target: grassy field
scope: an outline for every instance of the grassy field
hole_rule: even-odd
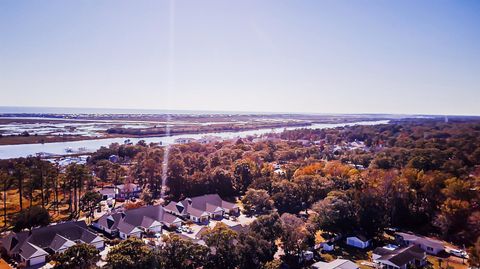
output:
[[[32,135],[28,136],[0,136],[0,145],[8,145],[27,144],[31,144],[59,142],[77,141],[82,140],[94,139],[97,137],[90,137],[75,135],[61,135],[63,136],[57,135],[53,136],[49,135]]]

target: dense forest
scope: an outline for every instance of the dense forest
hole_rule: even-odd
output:
[[[320,230],[343,235],[358,233],[374,238],[381,237],[385,228],[393,227],[436,236],[460,245],[474,246],[480,235],[480,121],[458,119],[448,122],[430,119],[397,121],[382,125],[341,127],[333,129],[300,129],[262,136],[215,142],[208,144],[190,143],[168,147],[167,200],[177,200],[186,197],[216,192],[226,199],[241,198],[245,213],[260,216],[244,234],[231,234],[220,226],[208,236],[235,237],[239,243],[234,246],[224,245],[218,247],[225,250],[226,259],[243,268],[259,268],[266,265],[274,267],[273,254],[276,250],[276,239],[282,240],[287,261],[313,244],[315,231]],[[63,168],[49,162],[33,157],[0,161],[0,174],[3,193],[2,208],[5,230],[15,224],[18,213],[33,205],[46,208],[54,218],[77,218],[82,212],[81,197],[90,190],[106,185],[133,182],[139,184],[143,190],[142,197],[145,201],[160,198],[165,147],[141,142],[135,145],[112,144],[92,154],[86,165],[72,164]],[[214,257],[199,255],[213,264],[226,264],[218,255]],[[207,244],[218,244],[218,239],[206,237]],[[111,155],[119,156],[119,162],[108,161]],[[208,251],[188,245],[190,251]],[[472,248],[471,260],[475,262],[477,252]],[[172,242],[177,242],[179,238],[171,238]],[[130,241],[121,244],[138,244]],[[229,252],[230,246],[236,250]]]

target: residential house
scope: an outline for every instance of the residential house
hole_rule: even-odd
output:
[[[301,253],[299,258],[298,259],[298,260],[301,264],[303,262],[307,262],[313,260],[314,256],[314,254],[313,252],[309,250],[304,250],[306,251],[302,251],[302,253]]]
[[[136,237],[140,238],[142,234],[150,232],[154,233],[162,231],[162,227],[180,227],[183,221],[178,217],[165,211],[163,207],[159,205],[155,206],[147,206],[122,212],[109,213],[105,214],[91,224],[93,226],[113,236],[118,236],[123,239],[130,237]]]
[[[273,171],[273,172],[278,175],[285,175],[286,173],[286,171],[284,169],[280,168],[276,169]]]
[[[199,143],[202,144],[208,144],[214,142],[220,141],[224,140],[220,137],[218,136],[206,135],[208,136],[204,136],[196,141]]]
[[[136,197],[138,198],[142,190],[141,189],[137,184],[131,183],[124,183],[126,184],[121,184],[116,186],[116,187],[118,190],[116,198],[122,198],[126,199],[134,197]]]
[[[296,142],[297,142],[303,145],[303,146],[307,146],[312,144],[310,140],[302,139],[297,139]]]
[[[103,231],[108,234],[112,236],[116,236],[118,232],[118,226],[123,218],[125,217],[125,213],[121,212],[115,212],[113,213],[107,213],[103,215],[99,218],[93,221],[91,225],[96,228]]]
[[[272,162],[272,166],[274,170],[281,169],[281,165],[278,163],[274,162],[273,164]]]
[[[192,237],[195,239],[199,240],[201,239],[203,234],[209,229],[208,226],[201,226],[203,227],[199,229],[192,234]]]
[[[370,246],[371,244],[371,240],[362,235],[354,235],[356,236],[351,236],[346,238],[346,243],[347,245],[362,249],[364,249]]]
[[[186,144],[191,143],[196,141],[196,139],[192,138],[178,138],[174,140],[175,143],[180,144]]]
[[[119,161],[119,156],[117,155],[110,155],[109,157],[109,161],[113,163],[118,163]]]
[[[372,261],[376,264],[377,268],[394,269],[406,269],[410,265],[417,267],[422,266],[426,264],[426,254],[424,250],[417,246],[413,245],[407,247],[399,248],[395,246],[391,246],[380,247],[375,249],[372,254]]]
[[[359,269],[359,266],[353,262],[349,260],[343,259],[336,259],[336,260],[329,262],[324,262],[320,261],[313,264],[311,266],[312,269]]]
[[[182,201],[176,202],[172,201],[167,205],[165,206],[165,210],[175,215],[190,219],[191,220],[198,223],[202,223],[206,222],[210,219],[217,219],[222,217],[226,214],[235,215],[239,214],[239,210],[238,206],[232,203],[222,200],[218,194],[210,194],[206,195],[183,199]]]
[[[118,193],[118,189],[116,187],[112,186],[108,186],[103,188],[98,191],[102,196],[102,200],[106,200],[110,198],[111,199],[115,199]]]
[[[329,242],[324,242],[320,244],[320,246],[324,251],[329,252],[334,250],[335,246],[333,242],[327,241]]]
[[[88,229],[84,221],[78,221],[76,222],[67,222],[34,229],[31,231],[24,231],[17,233],[11,233],[2,239],[2,246],[8,255],[24,263],[29,266],[39,265],[45,263],[48,255],[63,252],[70,247],[78,243],[85,243],[93,245],[98,249],[104,249],[104,239]]]
[[[191,237],[184,234],[175,234],[175,235],[180,237],[181,239],[188,240],[194,243],[204,246],[206,246],[206,245],[205,241],[200,238],[201,237],[196,238],[198,237]]]
[[[410,233],[396,232],[395,237],[398,243],[405,246],[415,245],[418,246],[429,254],[436,255],[445,250],[445,246],[443,242],[430,238],[423,236]]]

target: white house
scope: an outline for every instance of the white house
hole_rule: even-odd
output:
[[[141,189],[137,184],[131,183],[124,183],[126,184],[121,184],[116,186],[117,190],[117,197],[115,198],[123,198],[127,199],[133,197],[138,197],[140,194],[142,190]]]
[[[141,238],[142,233],[154,233],[161,232],[163,226],[168,227],[178,227],[182,225],[182,220],[178,217],[165,211],[163,207],[159,205],[155,206],[147,206],[125,211],[126,212],[120,212],[105,214],[93,222],[91,225],[113,236],[117,233],[120,238],[125,239],[132,236]]]
[[[334,250],[334,243],[332,242],[324,242],[320,244],[320,246],[324,251],[329,252]]]
[[[210,219],[217,219],[221,218],[225,214],[235,215],[239,213],[239,209],[237,205],[223,200],[221,198],[218,194],[210,194],[206,195],[187,198],[178,202],[173,201],[166,205],[165,208],[166,211],[175,215],[190,219],[195,222],[201,223],[206,222]]]
[[[78,243],[84,243],[92,245],[99,249],[104,248],[104,242],[103,238],[88,230],[86,223],[82,221],[75,222],[71,221],[43,227],[36,228],[29,232],[25,231],[9,234],[1,240],[1,246],[7,254],[11,257],[27,264],[27,266],[36,266],[45,263],[47,256],[51,253],[61,253]]]
[[[130,237],[132,237],[141,238],[141,237],[143,230],[140,229],[140,228],[133,225],[129,224],[125,222],[121,222],[118,226],[119,237],[122,239],[126,239]]]
[[[397,232],[395,235],[397,241],[402,245],[408,246],[415,245],[419,247],[428,253],[433,255],[437,255],[441,252],[444,251],[445,247],[444,243],[438,240],[419,235],[417,235],[410,233]]]
[[[174,140],[175,143],[180,144],[187,144],[193,142],[194,142],[197,140],[193,138],[178,138]]]
[[[49,254],[41,248],[27,242],[21,249],[20,258],[21,262],[25,263],[28,266],[33,266],[43,264],[46,262],[46,258]]]
[[[118,194],[118,190],[117,188],[112,186],[113,187],[108,187],[102,188],[102,189],[98,191],[102,196],[102,200],[107,200],[108,198],[113,199],[115,199]]]
[[[357,235],[355,236],[351,236],[346,238],[346,243],[347,245],[362,249],[364,249],[370,246],[371,242],[371,240],[366,238],[366,237],[361,235]]]

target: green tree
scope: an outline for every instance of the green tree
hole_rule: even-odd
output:
[[[210,182],[214,192],[219,194],[219,195],[223,197],[227,196],[232,196],[235,194],[235,190],[233,186],[233,179],[231,173],[221,168],[215,168],[211,177]]]
[[[18,232],[24,229],[28,229],[30,230],[35,227],[40,226],[47,226],[50,222],[50,217],[48,211],[44,208],[40,206],[33,206],[23,210],[18,213],[15,217],[13,221],[14,231]]]
[[[100,259],[99,252],[94,246],[88,244],[80,243],[69,248],[64,252],[53,256],[53,259],[56,263],[54,267],[56,269],[85,269],[94,268],[97,261]]]
[[[7,226],[7,192],[11,187],[13,180],[7,172],[3,170],[0,170],[0,183],[2,187],[3,195],[2,199],[3,205],[3,214],[4,226]]]
[[[256,174],[256,167],[254,163],[252,161],[248,160],[242,160],[237,162],[236,162],[234,166],[234,186],[236,190],[240,193],[244,193],[252,182],[253,182],[255,174]]]
[[[469,255],[469,263],[472,268],[476,268],[480,267],[480,237],[478,237],[475,244],[470,248]]]
[[[274,241],[270,241],[265,239],[260,235],[253,232],[249,232],[247,233],[240,233],[238,237],[238,242],[236,246],[237,255],[239,262],[239,268],[249,269],[260,268],[267,262],[273,259],[273,257],[277,249]]]
[[[202,238],[210,249],[208,256],[208,267],[218,269],[223,268],[227,269],[232,268],[236,268],[238,258],[235,252],[235,241],[237,238],[237,234],[222,223],[218,223],[214,228],[206,231],[202,236]]]
[[[72,211],[74,217],[78,215],[78,197],[80,197],[84,187],[87,180],[91,179],[91,175],[89,170],[85,165],[81,165],[74,163],[71,164],[66,167],[66,178],[69,182],[69,186],[73,191],[73,213]]]
[[[100,193],[93,191],[87,191],[82,197],[80,200],[80,210],[81,210],[87,214],[87,218],[89,218],[89,219],[94,216],[94,212],[97,207],[99,207],[99,203],[100,203],[102,199],[102,195]]]
[[[147,188],[143,189],[140,197],[143,202],[147,205],[153,205],[154,201],[154,199],[151,191]]]
[[[325,199],[321,200],[313,205],[311,209],[317,213],[312,218],[313,223],[316,224],[317,228],[337,233],[347,233],[352,230],[356,223],[355,206],[351,198],[344,192],[336,191],[331,191]]]
[[[135,238],[130,238],[126,240],[111,248],[111,249],[107,255],[107,268],[116,269],[136,269],[155,268],[156,265],[155,258],[152,252],[149,247],[144,244],[142,240]]]
[[[176,235],[164,236],[163,239],[164,244],[161,248],[156,254],[160,268],[165,268],[192,269],[199,268],[206,265],[206,258],[208,254],[209,249],[207,247],[194,243],[191,241],[182,239]]]
[[[309,238],[311,235],[308,230],[305,223],[299,218],[294,215],[287,213],[283,213],[280,219],[281,221],[281,229],[282,227],[281,238],[283,247],[287,260],[294,263],[298,262],[298,258],[302,255],[303,251],[307,250]]]
[[[302,199],[299,187],[297,184],[285,179],[280,181],[273,184],[273,191],[272,198],[274,202],[275,208],[277,208],[279,212],[284,213],[282,212],[297,213],[305,207],[302,203]]]
[[[274,241],[280,236],[281,232],[281,226],[280,217],[277,212],[272,214],[260,216],[249,225],[249,230],[259,235],[263,238],[269,240]]]
[[[270,196],[266,190],[258,190],[249,188],[243,197],[242,201],[244,208],[245,213],[250,214],[262,214],[271,211],[273,208],[273,202],[270,198]]]
[[[284,262],[278,259],[274,259],[274,260],[268,262],[263,265],[262,269],[278,269],[282,268],[283,263]]]

